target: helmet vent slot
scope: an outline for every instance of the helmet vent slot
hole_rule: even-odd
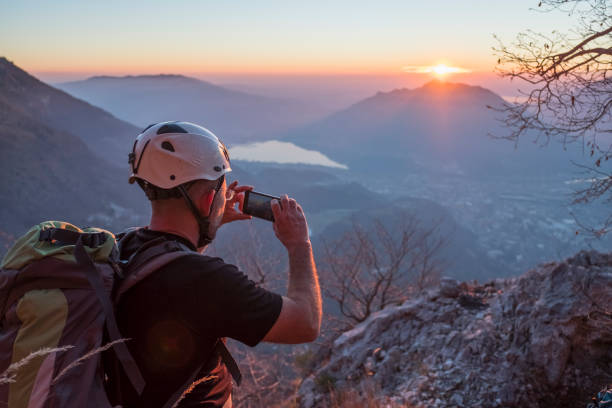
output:
[[[166,150],[173,152],[175,152],[175,150],[172,144],[168,141],[164,141],[163,143],[162,141],[161,147]]]
[[[156,132],[158,135],[168,133],[187,133],[189,132],[182,127],[176,124],[172,123],[168,124],[166,124],[160,127]]]

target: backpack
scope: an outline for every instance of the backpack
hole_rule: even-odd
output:
[[[105,382],[108,372],[102,365],[101,352],[111,348],[118,362],[138,395],[142,393],[145,382],[119,331],[115,317],[115,307],[121,297],[132,287],[156,270],[177,258],[194,252],[178,242],[161,239],[147,243],[125,262],[120,262],[116,238],[112,233],[98,228],[81,229],[67,222],[47,221],[33,227],[13,245],[2,261],[0,272],[0,374],[0,403],[11,408],[91,407],[108,408],[112,406],[106,393]],[[216,349],[238,385],[241,378],[237,365],[222,341],[218,339]],[[182,388],[177,391],[163,407],[171,407],[193,381],[200,370],[200,365]],[[121,235],[136,233],[135,229]]]

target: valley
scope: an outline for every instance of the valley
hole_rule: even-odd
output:
[[[401,209],[410,210],[430,224],[442,220],[440,231],[448,241],[447,258],[452,259],[445,273],[458,278],[483,280],[517,274],[542,262],[564,258],[583,248],[606,249],[612,242],[607,236],[597,240],[582,230],[580,225],[595,226],[606,214],[605,205],[571,206],[572,193],[579,185],[570,181],[583,177],[569,162],[584,160],[577,150],[551,146],[545,148],[524,144],[517,149],[507,142],[492,139],[487,135],[502,131],[486,104],[501,104],[501,98],[484,88],[433,81],[417,89],[382,92],[321,119],[282,133],[277,126],[278,140],[270,136],[258,149],[248,148],[239,151],[231,178],[270,194],[290,194],[303,204],[308,216],[313,242],[321,241],[327,235],[338,237],[350,220],[375,218],[393,224],[393,213]],[[14,185],[41,178],[24,168],[6,180],[1,241],[4,248],[40,215],[69,218],[78,223],[96,224],[117,231],[128,225],[142,225],[148,221],[149,209],[139,190],[126,182],[124,160],[129,140],[138,132],[137,128],[101,110],[38,81],[4,59],[5,84],[1,95],[10,96],[10,109],[5,110],[5,124],[23,120],[23,108],[29,104],[31,119],[59,130],[37,131],[44,141],[58,131],[73,148],[58,154],[104,157],[99,165],[113,180],[104,179],[94,185],[98,198],[94,205],[86,191],[70,193],[84,197],[67,201],[49,196],[48,200],[62,204],[43,209],[33,203],[20,210],[10,197],[25,201],[22,195],[8,194]],[[227,103],[237,103],[244,95],[180,76],[147,76],[123,78],[97,78],[61,86],[84,97],[97,98],[111,111],[120,112],[127,102],[122,100],[121,86],[125,85],[132,96],[153,95],[151,113],[163,117],[177,114],[176,107],[165,107],[159,102],[170,88],[177,95],[194,85],[199,91],[189,90],[190,101],[205,100],[210,95],[225,95]],[[48,158],[31,167],[33,172],[44,173],[48,167],[77,186],[78,175],[70,171],[67,155],[63,162],[54,162]],[[255,103],[271,114],[279,102],[245,95],[244,103]],[[29,142],[9,127],[4,127],[3,141],[19,140],[19,149],[27,149]],[[237,114],[230,126],[246,128],[254,116]],[[221,127],[220,135],[227,135],[237,149],[245,139]],[[272,146],[274,154],[261,158],[261,146]],[[253,220],[255,230],[271,229],[266,223]],[[126,110],[122,117],[146,113],[142,106],[139,111]],[[58,198],[65,187],[59,184],[55,187]],[[303,157],[304,162],[325,165],[290,163]],[[87,132],[87,123],[91,123],[95,133]],[[274,156],[288,163],[274,163]],[[296,104],[286,108],[296,110]]]

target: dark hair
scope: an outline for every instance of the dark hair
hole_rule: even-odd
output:
[[[148,199],[151,201],[175,198],[181,198],[183,197],[177,187],[166,189],[156,186],[142,179],[138,178],[137,180],[138,184],[145,193]],[[210,184],[210,189],[215,189],[218,184],[218,180],[207,180],[201,179],[187,182],[182,184],[187,191],[194,185],[199,182]]]
[[[169,189],[165,189],[154,185],[146,181],[141,179],[137,179],[138,184],[145,193],[148,199],[151,201],[174,198],[181,198],[182,196],[176,187]],[[195,181],[191,181],[183,184],[187,190],[196,182]]]

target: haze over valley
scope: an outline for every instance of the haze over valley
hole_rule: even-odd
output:
[[[149,218],[146,202],[138,188],[127,184],[127,155],[134,137],[145,124],[166,119],[188,120],[206,125],[227,143],[233,156],[233,178],[269,194],[290,194],[306,208],[314,241],[341,236],[354,221],[378,220],[393,226],[395,215],[407,210],[428,225],[439,223],[439,233],[445,237],[446,274],[466,279],[486,279],[517,274],[544,261],[565,257],[588,245],[603,249],[610,240],[592,241],[581,233],[572,213],[584,224],[596,223],[606,211],[594,205],[587,211],[568,204],[582,174],[569,161],[584,162],[581,149],[552,145],[542,148],[526,140],[516,148],[512,143],[490,137],[505,132],[494,112],[486,106],[500,106],[502,97],[482,87],[435,80],[411,89],[398,89],[377,93],[332,113],[303,104],[297,94],[292,102],[231,90],[180,75],[160,75],[121,77],[100,77],[57,85],[62,91],[37,80],[5,59],[0,60],[0,100],[3,104],[2,161],[8,175],[4,180],[3,206],[14,210],[3,213],[1,238],[4,249],[31,224],[45,217],[69,219],[76,223],[101,224],[116,231],[131,224],[145,224]],[[269,236],[271,230],[266,222],[252,221],[257,232]],[[219,242],[230,242],[235,226],[220,234]],[[28,186],[16,195],[14,185]],[[32,200],[35,190],[40,200]]]

